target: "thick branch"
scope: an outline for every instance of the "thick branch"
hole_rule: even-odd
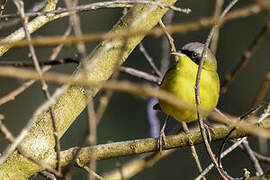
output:
[[[96,160],[101,160],[123,156],[139,154],[149,152],[153,152],[158,151],[157,146],[157,138],[146,138],[148,139],[143,139],[127,141],[105,144],[98,145],[91,147],[85,147],[81,149],[76,160],[76,164],[82,167],[89,162],[91,153],[95,153]],[[195,128],[197,129],[191,130],[189,134],[183,133],[176,135],[166,137],[167,144],[163,146],[163,149],[166,150],[179,147],[183,147],[190,146],[189,141],[190,138],[194,145],[199,144],[203,142],[200,132],[199,128]],[[219,126],[221,127],[216,127],[212,129],[211,133],[211,137],[213,141],[224,139],[225,137],[231,129],[230,127]],[[73,158],[74,153],[79,149],[75,147],[68,150],[61,152],[61,165],[63,166],[68,164]],[[238,138],[250,135],[248,132],[240,129],[236,129],[229,138]],[[270,123],[266,123],[263,125],[265,129],[270,129]]]
[[[36,112],[34,116],[34,123],[28,136],[24,140],[21,145],[25,150],[36,158],[42,160],[48,164],[52,164],[55,154],[53,150],[55,144],[52,132],[52,127],[48,109],[49,105],[53,104],[52,108],[55,114],[57,120],[56,125],[60,138],[88,104],[85,95],[85,89],[81,87],[64,87],[57,91],[53,98],[55,98],[55,105],[53,102],[49,102]],[[116,62],[119,62],[119,54],[122,53],[121,63],[123,63],[128,56],[137,45],[143,38],[145,36],[141,35],[140,36],[132,37],[125,39],[127,45],[123,52],[121,52],[124,41],[121,38],[113,40],[107,40],[101,43],[88,58],[87,72],[87,76],[89,80],[96,82],[107,80],[113,72],[113,68]],[[112,31],[116,33],[120,33],[125,32],[128,26],[129,31],[148,30],[152,29],[158,22],[168,9],[161,9],[160,7],[147,5],[139,5],[132,11],[132,15],[129,13],[120,20]],[[5,163],[0,165],[0,179],[9,177],[11,179],[24,179],[33,175],[37,172],[41,170],[41,168],[19,155],[15,152],[9,157]],[[89,93],[91,96],[95,96],[99,89],[97,86],[93,88],[90,88]],[[174,0],[164,0],[159,2],[171,5],[176,1]],[[83,77],[80,68],[75,77]]]

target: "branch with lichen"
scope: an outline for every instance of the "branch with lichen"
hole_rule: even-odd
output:
[[[80,148],[78,147],[74,147],[67,150],[61,152],[61,166],[67,165],[74,160],[76,166],[83,167],[90,161],[91,153],[95,155],[96,160],[101,160],[124,156],[140,154],[150,152],[157,152],[158,150],[156,145],[158,140],[154,138],[148,138],[146,139],[140,139],[113,143],[96,145],[96,146]],[[166,150],[171,150],[175,148],[190,146],[189,142],[192,140],[193,144],[197,144],[204,143],[200,133],[200,130],[198,128],[191,130],[189,134],[182,133],[175,135],[166,137],[167,143],[163,148]],[[158,153],[152,156],[157,156],[152,161],[148,162],[145,160],[133,162],[123,167],[123,174],[125,178],[130,178],[136,174],[139,170],[150,166],[155,162],[151,162],[160,158],[164,155],[167,155],[167,151],[161,153],[163,154]],[[228,134],[231,129],[230,127],[217,126],[212,129],[211,134],[212,140],[215,141],[223,139]],[[250,135],[250,133],[242,129],[238,129],[232,133],[231,138],[238,138]],[[107,179],[118,179],[121,177],[118,171],[114,171],[105,175],[104,178]],[[268,131],[270,128],[270,124],[268,120],[263,123],[263,127]],[[55,160],[51,157],[52,158],[49,165],[53,167],[55,166]],[[137,171],[134,171],[135,168]],[[79,151],[79,153],[76,152]]]
[[[51,120],[49,114],[48,107],[51,106],[55,114],[57,131],[61,137],[87,105],[87,100],[84,88],[75,86],[68,87],[66,86],[59,89],[54,96],[55,102],[50,102],[38,109],[33,118],[33,124],[30,129],[28,134],[24,139],[20,145],[21,147],[35,158],[49,164],[51,164],[55,156],[54,148],[55,144],[52,128]],[[141,35],[140,36],[132,37],[126,39],[127,43],[127,47],[123,51],[122,46],[124,42],[121,38],[103,41],[88,57],[87,72],[87,76],[89,80],[96,82],[107,80],[113,72],[113,68],[116,62],[119,62],[119,54],[123,53],[120,62],[123,63],[132,51],[143,38],[145,36]],[[148,30],[152,29],[158,22],[168,9],[149,5],[138,5],[133,10],[132,17],[130,13],[126,14],[116,25],[112,31],[116,33],[125,32],[129,27],[129,31]],[[26,159],[15,151],[8,158],[4,163],[0,165],[0,179],[9,177],[9,179],[24,179],[33,175],[42,170],[42,168]],[[95,96],[99,89],[98,87],[91,87],[89,93],[90,96]],[[163,0],[161,3],[172,5],[176,0]],[[74,77],[79,77],[83,76],[80,68]],[[1,54],[3,54],[5,50],[1,50]]]
[[[92,147],[81,148],[77,158],[76,159],[76,165],[82,167],[89,162],[91,152],[95,154],[96,160],[101,160],[130,155],[140,154],[148,152],[154,152],[158,151],[157,142],[157,138],[148,138],[146,139],[132,140],[128,141],[97,145]],[[203,141],[202,137],[198,128],[191,130],[189,134],[183,133],[166,137],[167,144],[163,146],[163,150],[167,150],[169,149],[190,146],[189,142],[189,138],[191,139],[194,145],[202,143]],[[230,127],[217,126],[211,130],[211,137],[213,141],[224,139],[231,129]],[[67,165],[73,159],[73,155],[79,148],[75,147],[61,152],[61,165]],[[236,129],[229,138],[237,138],[244,137],[250,135],[250,133],[242,129]],[[270,128],[270,123],[265,121],[263,125],[266,130]]]

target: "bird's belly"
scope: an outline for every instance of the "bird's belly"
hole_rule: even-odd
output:
[[[160,101],[160,105],[162,110],[167,114],[173,116],[176,120],[181,121],[189,122],[197,120],[197,112],[194,110],[196,106],[195,95],[195,86],[196,76],[185,76],[185,74],[181,75],[181,74],[171,79],[169,84],[162,84],[160,88],[171,93],[183,102],[190,106],[194,108],[193,110],[186,108],[178,108],[167,103],[163,101]],[[202,110],[206,111],[210,111],[215,108],[218,101],[219,93],[219,82],[218,75],[214,72],[210,72],[202,71],[200,85],[200,99],[201,103],[200,106]],[[207,112],[202,113],[203,117],[207,116]],[[217,82],[214,85],[213,82]]]

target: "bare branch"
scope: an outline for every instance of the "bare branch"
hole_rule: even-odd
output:
[[[222,178],[226,180],[227,179],[232,179],[219,165],[208,141],[204,126],[203,119],[203,118],[200,111],[200,100],[199,87],[202,68],[202,67],[204,63],[204,57],[207,49],[209,45],[213,35],[215,31],[220,25],[219,23],[233,6],[239,1],[237,0],[232,0],[230,3],[224,10],[220,16],[217,23],[213,26],[208,36],[206,41],[200,58],[200,62],[197,73],[195,87],[195,88],[196,108],[198,117],[201,134],[204,140],[204,143],[208,153],[211,159],[218,171]]]
[[[5,22],[1,22],[0,24],[0,30],[3,30],[1,29],[6,28],[14,25],[19,23],[20,22],[20,18],[16,18]],[[33,7],[29,10],[27,11],[29,12],[34,11],[38,11],[45,7],[46,3],[47,5],[47,0],[44,0],[36,3],[34,3]],[[6,1],[8,0],[4,0]],[[1,12],[0,14],[1,16]],[[0,20],[1,21],[1,17]]]
[[[64,44],[72,44],[80,42],[95,42],[104,40],[108,39],[112,39],[121,37],[126,38],[133,37],[141,35],[152,35],[159,36],[163,34],[164,32],[162,28],[155,28],[150,30],[141,29],[137,29],[136,31],[129,32],[123,31],[125,32],[121,32],[113,33],[115,32],[103,33],[89,34],[85,34],[79,37],[75,37],[71,36],[64,40],[60,37],[56,36],[32,38],[31,44],[38,46],[48,46],[55,45],[63,43]],[[216,19],[212,17],[208,18],[203,18],[198,20],[198,21],[187,23],[171,25],[166,27],[169,32],[174,33],[183,33],[188,31],[192,31],[196,30],[200,28],[207,27],[211,26],[216,23]],[[232,12],[225,16],[220,23],[220,26],[227,21],[252,15],[261,12],[262,8],[257,5],[253,5],[245,8],[239,9]],[[24,40],[17,41],[10,39],[12,40],[6,41],[9,39],[5,38],[5,41],[0,41],[0,45],[9,45],[15,47],[20,47],[28,45],[28,42]],[[0,52],[0,56],[2,54],[1,51]],[[54,19],[59,18],[58,16]],[[0,46],[0,50],[1,50],[1,46]]]
[[[1,105],[15,99],[15,97],[22,93],[23,92],[29,87],[35,83],[35,80],[30,80],[26,82],[23,85],[16,89],[12,91],[6,95],[4,97],[0,98],[0,105]],[[58,55],[63,47],[63,44],[59,44],[56,48],[53,49],[53,52],[49,59],[52,61],[55,60]],[[68,26],[68,27],[65,32],[62,38],[65,38],[70,34],[71,30],[71,26]],[[51,68],[48,66],[43,68],[42,67],[42,72],[45,72],[49,70]],[[31,64],[32,66],[32,63]]]
[[[95,153],[96,160],[101,160],[124,156],[131,155],[139,154],[149,152],[154,152],[158,151],[156,144],[157,144],[157,138],[148,138],[146,139],[140,139],[128,141],[118,142],[107,144],[102,144],[91,147],[85,147],[81,149],[76,160],[76,165],[82,167],[89,162],[91,153]],[[166,137],[167,144],[163,146],[164,151],[165,150],[182,147],[190,146],[189,141],[190,137],[195,146],[197,144],[204,143],[200,133],[200,130],[197,128],[190,131],[190,134],[182,133],[175,135]],[[213,128],[213,132],[211,134],[213,142],[217,140],[223,139],[230,130],[230,128],[217,126]],[[61,152],[61,157],[63,161],[61,161],[62,165],[67,165],[71,159],[72,161],[73,153],[79,148],[75,147]],[[246,131],[237,129],[232,135],[231,138],[236,138],[243,137],[249,135]],[[264,126],[266,129],[270,128],[269,123],[265,123]]]
[[[224,81],[221,86],[221,91],[222,93],[226,92],[227,87],[230,82],[232,81],[235,76],[249,61],[257,48],[261,43],[268,31],[269,31],[270,27],[270,21],[268,21],[262,28],[260,32],[253,41],[250,45],[249,47],[244,53],[240,59],[238,63],[229,74],[226,75]]]
[[[210,46],[210,48],[215,56],[217,48],[219,36],[219,28],[217,28],[215,33],[214,33]],[[214,17],[217,18],[220,16],[223,4],[224,4],[224,0],[216,0],[216,4],[214,12]]]
[[[150,155],[140,158],[135,159],[128,162],[122,165],[122,173],[117,169],[110,172],[104,174],[104,178],[107,180],[118,180],[124,177],[125,179],[129,179],[133,177],[145,169],[148,168],[152,167],[153,165],[163,158],[167,156],[176,150],[177,149],[171,149],[169,150],[163,151],[161,155],[159,152],[156,152]]]
[[[251,149],[247,140],[247,139],[242,142],[244,143],[242,143],[249,156],[251,161],[252,161],[257,173],[258,173],[259,177],[260,176],[264,174],[261,166],[259,163],[257,158]]]
[[[265,76],[265,78],[261,85],[258,94],[257,92],[257,96],[254,100],[252,104],[254,106],[258,105],[263,99],[266,93],[270,86],[270,72],[268,72]]]
[[[115,8],[132,7],[128,5],[132,5],[141,4],[155,5],[160,7],[161,8],[168,8],[178,12],[186,13],[187,14],[191,12],[191,10],[189,9],[184,9],[173,6],[172,5],[164,4],[157,2],[150,1],[144,0],[139,1],[127,0],[123,0],[119,1],[110,1],[100,2],[84,5],[77,6],[73,7],[64,8],[60,8],[56,10],[47,11],[39,12],[34,12],[26,13],[25,15],[28,17],[40,15],[63,14],[61,13],[71,13],[85,11],[90,10],[94,10],[102,8]],[[6,14],[8,15],[4,15],[0,16],[0,19],[5,18],[13,18],[19,16],[16,14]]]
[[[120,67],[120,71],[131,75],[139,78],[147,80],[151,82],[157,83],[157,84],[161,82],[161,78],[154,76],[150,74],[146,73],[142,71],[137,70],[135,69],[122,66]]]
[[[104,180],[104,178],[99,175],[94,171],[86,166],[82,167],[90,174],[93,174],[91,175],[96,176],[94,177],[100,180]]]
[[[160,71],[158,69],[154,63],[154,62],[152,58],[147,52],[142,43],[140,43],[139,46],[139,50],[142,52],[146,59],[148,63],[152,69],[155,75],[157,75],[160,79],[162,76],[162,75]]]
[[[221,155],[221,158],[225,157],[227,155],[241,144],[246,138],[245,136],[244,138],[242,138],[235,143],[230,147],[224,151]],[[206,168],[205,169],[198,177],[197,176],[195,180],[199,180],[209,172],[214,166],[214,164],[212,163]]]
[[[51,21],[60,17],[57,17],[53,15],[45,15],[43,16],[39,16],[34,19],[30,22],[28,23],[27,28],[30,34],[34,32],[41,27]],[[23,28],[19,28],[19,29],[5,38],[0,41],[1,43],[10,42],[15,42],[21,40],[26,37],[25,36],[24,30]],[[45,6],[44,10],[54,10],[58,1],[59,0],[48,0],[47,3],[46,8]],[[7,45],[3,45],[3,43],[1,47],[0,45],[0,56],[1,56],[7,51],[11,48],[11,46],[6,44]],[[27,39],[26,42],[28,42]],[[59,44],[61,44],[60,42]]]

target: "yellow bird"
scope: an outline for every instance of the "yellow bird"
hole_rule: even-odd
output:
[[[172,94],[178,98],[185,103],[195,108],[196,107],[195,94],[195,88],[196,78],[200,57],[204,48],[204,44],[197,42],[192,42],[183,46],[181,50],[172,54],[176,55],[177,64],[168,70],[165,75],[160,85],[160,89],[164,90]],[[204,63],[202,67],[199,92],[200,94],[200,108],[205,111],[201,114],[205,118],[208,114],[204,112],[209,112],[213,110],[216,106],[219,98],[220,92],[220,84],[219,77],[217,73],[217,62],[215,57],[211,51],[207,49],[204,57]],[[159,100],[159,104],[162,111],[167,114],[173,117],[177,120],[181,122],[190,122],[194,121],[198,119],[196,110],[192,110],[185,108],[178,108],[165,102],[166,101]]]

